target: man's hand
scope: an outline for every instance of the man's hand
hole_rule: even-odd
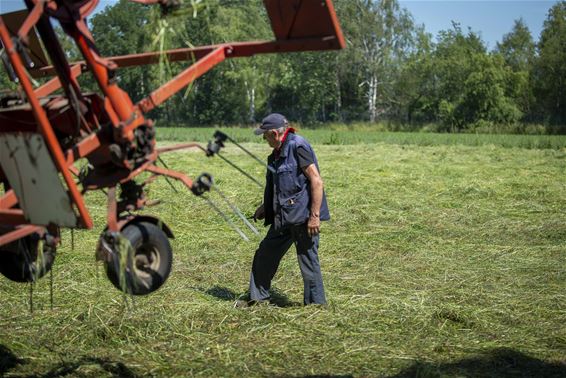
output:
[[[316,235],[320,233],[320,219],[319,215],[317,215],[311,214],[308,221],[307,226],[308,235],[311,237]]]
[[[310,183],[311,197],[310,217],[307,223],[307,230],[310,237],[311,237],[320,233],[320,211],[323,195],[323,183],[315,164],[311,164],[302,170]]]
[[[256,210],[253,217],[254,222],[257,222],[257,220],[263,220],[265,217],[265,211],[264,204],[261,204]]]

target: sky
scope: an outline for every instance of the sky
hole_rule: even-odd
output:
[[[408,10],[418,24],[424,24],[426,31],[436,36],[439,31],[452,28],[452,21],[459,22],[465,32],[469,26],[474,32],[479,33],[489,49],[493,49],[506,33],[510,33],[515,20],[522,17],[537,42],[548,11],[559,0],[428,0],[399,0],[400,5]],[[23,0],[0,0],[0,13],[8,12],[23,8]],[[107,5],[113,4],[116,0],[100,0],[100,4],[95,12],[101,10]]]
[[[440,30],[452,29],[452,21],[460,23],[464,32],[469,27],[475,32],[479,33],[490,49],[494,48],[497,42],[501,41],[503,36],[512,30],[515,21],[522,17],[536,42],[538,40],[549,9],[559,1],[541,0],[536,1],[530,0],[493,0],[489,1],[471,0],[445,0],[441,1],[423,0],[399,0],[400,5],[408,10],[412,15],[416,23],[425,25],[425,30],[435,36]]]

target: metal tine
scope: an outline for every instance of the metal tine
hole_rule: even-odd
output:
[[[263,188],[263,186],[257,179],[252,176],[223,156],[219,153],[215,154],[222,159],[230,165],[236,169],[241,173],[247,177],[255,183],[261,188]]]
[[[245,241],[250,241],[248,237],[243,233],[241,229],[236,226],[226,215],[226,214],[215,205],[212,200],[211,200],[207,197],[203,195],[204,196],[200,196],[205,199],[210,206],[231,226]]]
[[[254,234],[259,235],[259,232],[247,219],[235,205],[231,203],[224,193],[215,185],[210,186],[217,192],[218,192],[221,197],[224,201],[232,210],[246,225]]]
[[[53,266],[50,270],[50,309],[53,310]]]
[[[29,305],[30,313],[33,313],[34,310],[33,295],[34,282],[30,282],[29,285]]]
[[[13,69],[9,60],[7,53],[4,48],[2,43],[0,40],[0,60],[2,60],[4,67],[5,67],[8,74],[9,78],[12,82],[18,83],[19,79]]]
[[[254,159],[273,173],[275,173],[276,172],[274,168],[270,166],[256,156],[251,152],[242,146],[237,142],[229,136],[225,134],[228,140],[229,140],[245,152]]]
[[[167,176],[162,176],[164,177],[166,181],[174,191],[175,193],[179,193],[179,191],[177,189],[169,179]],[[169,169],[169,167],[167,165],[159,155],[157,158],[160,163],[167,169]]]

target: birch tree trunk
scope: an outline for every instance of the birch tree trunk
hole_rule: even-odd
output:
[[[249,120],[251,123],[255,122],[255,115],[256,111],[255,102],[255,89],[253,86],[252,88],[248,88],[246,91],[248,99],[249,107]]]
[[[342,113],[342,108],[341,104],[342,100],[341,95],[341,86],[340,77],[337,69],[335,77],[336,77],[335,83],[336,85],[336,92],[335,111],[336,115],[337,113],[338,121],[342,121],[343,120]]]
[[[369,114],[370,122],[375,122],[377,118],[377,90],[378,82],[376,76],[372,76],[369,81],[368,86],[368,110]]]

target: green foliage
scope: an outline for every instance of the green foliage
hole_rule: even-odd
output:
[[[510,83],[514,77],[514,73],[503,64],[503,59],[487,54],[483,43],[476,33],[469,31],[465,35],[459,25],[454,23],[454,30],[440,32],[438,42],[433,52],[426,56],[427,43],[426,38],[420,43],[424,46],[416,50],[405,75],[417,82],[422,80],[418,90],[413,92],[414,99],[409,99],[410,114],[417,114],[426,120],[437,120],[443,124],[441,131],[462,131],[472,128],[479,123],[512,124],[518,121],[522,115],[514,100],[508,95]]]
[[[102,56],[108,57],[143,52],[148,48],[150,39],[148,24],[151,8],[133,3],[127,0],[121,0],[113,5],[106,6],[103,11],[96,14],[90,21],[92,28],[92,33]],[[119,84],[136,102],[148,94],[150,88],[149,67],[133,67],[119,71]]]
[[[275,75],[277,83],[273,89],[268,103],[265,108],[265,112],[278,111],[297,121],[311,124],[320,121],[324,122],[338,118],[335,107],[337,99],[336,76],[336,62],[335,53],[295,53],[287,56],[273,58],[276,62],[277,71]]]
[[[512,31],[504,36],[501,42],[497,44],[495,52],[501,54],[505,60],[505,64],[509,66],[514,71],[528,71],[530,68],[535,55],[535,44],[532,38],[530,31],[522,18],[515,21]]]
[[[520,130],[504,128],[495,129],[492,124],[482,124],[475,126],[478,128],[483,127],[483,131],[492,135],[471,133],[461,134],[434,133],[430,132],[423,133],[405,132],[388,132],[385,124],[368,123],[359,124],[332,124],[310,128],[299,128],[299,133],[304,136],[311,142],[318,145],[337,145],[372,144],[389,144],[431,146],[452,146],[456,145],[473,146],[494,146],[508,148],[539,149],[553,149],[560,150],[566,148],[566,136],[534,135],[493,135],[495,133],[502,133],[514,131],[523,134],[544,134],[544,129],[543,125],[533,126]],[[175,127],[159,127],[157,131],[158,140],[177,141],[193,140],[204,143],[210,140],[216,128],[202,127],[197,128]],[[251,128],[219,128],[240,143],[264,143],[260,137],[254,135]],[[437,129],[429,125],[429,131]]]
[[[0,88],[2,88],[2,90],[15,89],[16,85],[10,81],[8,75],[4,69],[2,67],[2,70],[0,70]]]
[[[540,40],[536,45],[524,21],[520,18],[490,53],[476,31],[463,29],[457,24],[433,37],[425,32],[424,25],[416,25],[412,17],[398,0],[335,0],[334,4],[348,46],[342,51],[261,55],[239,59],[228,59],[150,113],[150,117],[165,125],[219,125],[252,124],[262,119],[265,114],[275,111],[284,113],[293,121],[309,125],[320,123],[370,121],[376,129],[387,123],[387,130],[417,130],[451,132],[540,132],[540,124],[550,133],[566,133],[565,98],[566,36],[565,1],[558,2],[550,9]],[[273,35],[263,3],[259,0],[245,1],[211,0],[181,1],[179,9],[164,17],[159,6],[147,6],[121,0],[108,6],[89,20],[101,56],[110,56],[237,41],[272,40]],[[119,84],[136,102],[189,66],[193,61],[172,63],[162,58],[157,65],[118,70]],[[71,41],[58,28],[57,33],[70,60],[81,59]],[[79,79],[84,90],[95,90],[97,85],[86,72]],[[0,86],[13,88],[4,75],[0,75]]]
[[[395,0],[372,1],[366,0],[355,0],[343,4],[338,9],[344,32],[348,38],[350,52],[346,53],[350,70],[359,70],[357,84],[365,89],[363,93],[367,104],[365,113],[371,122],[377,121],[380,115],[389,113],[397,101],[393,96],[395,83],[397,82],[401,66],[414,43],[415,29],[412,18],[408,12]]]
[[[531,79],[530,80],[531,72],[535,59],[535,44],[528,28],[522,19],[515,21],[512,31],[504,36],[502,42],[497,44],[494,54],[499,55],[503,58],[504,62],[497,62],[502,66],[506,66],[506,69],[512,71],[508,76],[506,83],[506,95],[511,98],[524,115],[523,119],[530,120],[534,119],[533,108],[535,101]]]
[[[560,1],[551,8],[545,22],[538,46],[539,55],[534,68],[534,82],[536,98],[542,114],[546,115],[547,120],[551,122],[554,126],[553,131],[561,133],[566,133],[566,63],[566,18],[566,1]]]
[[[434,84],[429,78],[433,76],[434,68],[432,58],[433,45],[432,40],[432,36],[424,31],[424,25],[416,29],[415,43],[411,52],[407,58],[406,63],[401,66],[398,80],[394,86],[395,96],[398,101],[393,114],[397,120],[410,124],[416,122],[420,123],[434,121],[437,117],[430,112],[431,99],[435,90]]]
[[[473,67],[471,72],[464,82],[463,87],[463,95],[457,110],[458,118],[468,124],[479,121],[490,121],[494,123],[504,124],[513,123],[519,120],[522,114],[510,98],[505,95],[505,91],[506,75],[509,73],[500,67],[502,66],[494,62],[494,57],[483,55],[476,55],[471,58]]]

